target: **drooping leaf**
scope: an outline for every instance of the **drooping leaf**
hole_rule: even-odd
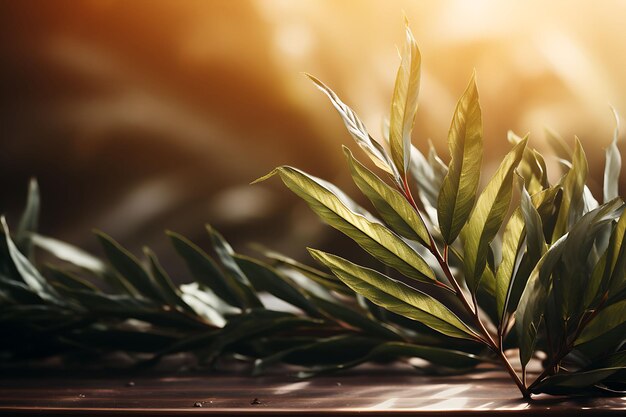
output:
[[[430,296],[371,269],[362,267],[336,256],[317,250],[309,249],[310,253],[316,260],[329,268],[336,275],[356,292],[378,305],[392,312],[420,322],[446,335],[459,338],[475,339],[479,336],[472,330],[444,305]]]
[[[451,349],[399,342],[386,342],[375,347],[366,355],[351,361],[335,365],[324,366],[316,367],[310,370],[298,372],[298,377],[302,378],[306,378],[334,372],[355,367],[364,363],[383,359],[388,360],[400,358],[419,358],[424,359],[438,366],[450,369],[466,370],[474,367],[483,360],[474,354]]]
[[[357,143],[366,153],[378,167],[387,172],[396,178],[400,177],[398,173],[383,147],[369,135],[365,126],[353,110],[340,100],[338,96],[328,87],[318,79],[309,74],[304,74],[313,81],[317,88],[327,95],[333,105],[342,118],[345,125],[348,131]]]
[[[421,56],[415,40],[407,23],[405,30],[405,43],[401,58],[401,63],[396,76],[390,115],[390,121],[389,140],[392,159],[401,177],[405,177],[410,165],[411,151],[411,134],[418,105],[418,99],[420,83]]]
[[[534,392],[551,392],[557,388],[579,388],[590,387],[607,378],[626,367],[626,351],[621,351],[610,355],[610,356],[579,371],[568,373],[560,373],[545,379],[533,389]]]
[[[583,214],[584,203],[583,196],[588,169],[586,157],[580,141],[576,137],[576,145],[573,156],[572,166],[565,176],[560,181],[563,192],[563,197],[552,236],[552,241],[556,240],[565,234],[572,226]]]
[[[313,296],[313,302],[328,319],[342,324],[354,329],[359,329],[367,334],[389,340],[400,340],[401,338],[397,332],[389,326],[379,322],[370,317],[363,311],[356,311],[340,302],[327,300]]]
[[[521,159],[528,139],[524,139],[513,148],[506,156],[498,169],[478,199],[466,225],[461,232],[464,250],[464,274],[466,282],[470,291],[475,292],[487,262],[487,258],[490,244],[497,234],[509,209],[512,196],[514,171]]]
[[[448,172],[443,182],[438,199],[438,219],[441,232],[446,243],[451,244],[456,238],[468,219],[474,203],[480,175],[480,167],[482,159],[482,119],[477,88],[473,75],[469,85],[457,105],[448,136],[448,141],[451,157]]]
[[[621,156],[617,144],[619,136],[620,119],[614,108],[612,108],[614,116],[616,121],[616,125],[612,142],[606,150],[606,159],[604,175],[603,190],[603,195],[605,203],[619,196],[619,180],[621,169]]]
[[[376,175],[355,159],[349,149],[344,147],[344,152],[347,158],[352,175],[354,181],[358,187],[369,199],[385,222],[397,233],[412,240],[416,240],[427,246],[429,245],[429,233],[421,217],[402,194],[384,182]]]
[[[266,176],[256,181],[260,181],[274,175],[278,174],[288,188],[305,200],[312,209],[327,223],[350,237],[365,250],[380,261],[407,276],[425,282],[434,282],[435,277],[433,272],[425,261],[405,242],[401,238],[381,224],[356,213],[348,208],[341,198],[314,177],[294,168],[285,166],[276,169]]]

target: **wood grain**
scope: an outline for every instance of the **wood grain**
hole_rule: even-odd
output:
[[[523,401],[515,387],[503,373],[490,371],[469,375],[438,377],[419,376],[411,368],[395,366],[370,366],[343,373],[303,380],[281,374],[253,377],[240,373],[185,373],[131,372],[23,371],[11,370],[0,375],[0,414],[9,415],[142,415],[175,416],[190,413],[212,415],[246,415],[250,414],[281,415],[329,415],[336,416],[393,414],[410,415],[479,415],[486,411],[490,414],[534,415],[538,413],[552,415],[617,415],[626,413],[626,402],[624,398],[597,398],[563,399],[545,396],[528,403]]]

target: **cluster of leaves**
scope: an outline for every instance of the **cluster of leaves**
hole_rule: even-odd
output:
[[[381,271],[364,267],[332,254],[310,249],[311,256],[333,274],[300,263],[263,248],[261,260],[237,254],[214,228],[207,227],[213,245],[208,253],[177,233],[167,233],[194,281],[176,286],[153,252],[146,248],[141,261],[104,233],[96,233],[107,259],[103,260],[63,242],[37,234],[39,198],[36,182],[31,183],[26,210],[12,235],[3,217],[0,244],[0,334],[0,361],[9,362],[57,354],[123,351],[142,361],[153,362],[168,354],[191,352],[201,364],[212,364],[225,356],[254,361],[255,373],[281,362],[303,367],[300,377],[344,369],[366,362],[411,358],[424,359],[414,365],[426,372],[443,373],[468,371],[483,363],[501,364],[526,398],[535,393],[622,393],[626,379],[626,351],[622,348],[626,326],[626,212],[617,187],[621,163],[616,134],[607,154],[602,205],[595,200],[586,185],[588,166],[578,139],[573,149],[554,133],[548,137],[559,158],[564,175],[551,185],[542,155],[528,146],[528,138],[509,133],[512,148],[483,190],[478,193],[482,158],[482,117],[474,76],[457,104],[449,132],[450,164],[444,164],[431,145],[427,157],[410,143],[420,83],[420,54],[409,28],[394,89],[390,120],[382,143],[372,138],[356,114],[319,80],[310,78],[330,99],[353,138],[383,173],[382,178],[343,147],[356,186],[371,202],[379,217],[370,213],[330,183],[288,166],[279,167],[261,180],[276,174],[326,222],[347,235],[384,266]],[[526,381],[526,366],[534,357],[542,362],[544,371],[531,382]],[[520,371],[511,366],[511,352],[519,351]],[[44,251],[55,261],[43,264],[38,260]],[[410,187],[417,187],[417,201]]]
[[[482,118],[474,75],[456,107],[448,135],[450,162],[446,166],[431,147],[427,158],[410,143],[417,106],[421,57],[415,41],[407,25],[406,40],[394,88],[389,123],[384,130],[382,143],[372,138],[357,115],[331,89],[313,77],[309,77],[330,100],[353,138],[383,173],[383,178],[365,166],[344,146],[344,151],[356,186],[370,200],[380,219],[369,213],[328,182],[286,165],[278,168],[259,180],[278,175],[289,189],[302,198],[326,223],[343,232],[388,269],[383,272],[360,266],[338,256],[310,248],[313,258],[331,270],[344,284],[369,301],[372,315],[382,314],[373,305],[399,316],[417,321],[435,332],[431,337],[439,340],[437,347],[449,346],[450,337],[467,341],[468,353],[476,353],[476,346],[484,348],[479,355],[500,361],[526,398],[535,393],[621,392],[626,382],[626,351],[622,348],[626,326],[626,211],[617,191],[621,160],[617,147],[618,128],[607,152],[602,204],[595,199],[586,185],[588,168],[583,149],[577,137],[573,148],[555,133],[547,133],[564,173],[554,185],[550,183],[543,155],[528,145],[528,137],[521,138],[511,132],[507,135],[512,147],[484,188],[478,192],[483,149]],[[533,357],[543,359],[543,372],[532,382],[526,382],[526,366]],[[518,349],[522,369],[516,372],[504,350]],[[412,197],[411,186],[417,186],[417,201]]]
[[[302,366],[298,376],[303,377],[349,368],[371,360],[387,361],[399,358],[422,358],[430,363],[422,368],[427,372],[457,372],[471,369],[483,361],[476,346],[452,338],[447,348],[438,346],[439,340],[430,329],[396,315],[373,315],[371,307],[335,276],[260,247],[263,260],[237,254],[215,229],[207,227],[212,243],[210,254],[179,234],[167,232],[174,248],[185,263],[193,281],[176,286],[153,252],[145,247],[143,259],[138,259],[104,233],[95,232],[107,259],[103,260],[69,244],[37,233],[40,200],[36,181],[30,186],[27,205],[15,233],[11,234],[3,217],[0,250],[0,335],[0,361],[10,365],[58,354],[72,360],[114,352],[124,352],[139,365],[154,363],[166,355],[184,352],[194,355],[200,365],[212,366],[223,357],[253,361],[256,374],[280,363]],[[43,255],[51,260],[39,266]]]

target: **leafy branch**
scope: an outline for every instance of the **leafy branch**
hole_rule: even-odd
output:
[[[508,138],[513,146],[483,190],[478,192],[483,149],[482,116],[474,74],[455,109],[448,136],[450,163],[445,166],[432,147],[427,158],[410,143],[417,106],[421,57],[409,26],[393,93],[390,122],[382,143],[374,140],[358,117],[332,90],[314,77],[310,77],[327,96],[362,149],[391,179],[391,186],[344,149],[355,184],[369,198],[382,220],[376,218],[326,182],[289,166],[279,167],[257,182],[278,174],[288,188],[304,199],[324,221],[350,237],[377,260],[401,274],[386,274],[356,265],[334,255],[310,249],[312,256],[352,289],[379,307],[419,322],[444,335],[465,339],[482,346],[499,360],[526,399],[534,393],[592,389],[610,391],[609,384],[623,384],[623,331],[626,327],[624,241],[626,214],[617,190],[622,161],[617,148],[618,127],[607,153],[603,205],[597,202],[585,184],[588,168],[584,152],[577,138],[574,150],[553,132],[548,135],[566,170],[557,184],[550,185],[543,155],[528,146],[528,137],[521,138],[510,132]],[[532,357],[547,354],[545,371],[527,385],[526,367]],[[521,369],[515,370],[506,351],[514,347],[519,351]],[[411,183],[418,186],[418,201],[412,196]],[[506,217],[514,201],[512,215]],[[580,378],[592,374],[597,378]]]
[[[354,183],[370,202],[377,215],[360,206],[332,184],[290,166],[280,166],[257,182],[276,175],[327,223],[351,238],[380,263],[380,269],[367,268],[333,254],[309,248],[310,255],[325,269],[317,269],[261,247],[257,258],[238,254],[213,227],[206,227],[212,246],[204,250],[178,233],[166,232],[176,253],[186,264],[188,275],[172,277],[149,247],[136,257],[107,234],[96,231],[105,259],[37,232],[40,199],[36,182],[31,182],[26,207],[13,235],[3,217],[0,244],[0,333],[0,361],[4,366],[51,355],[65,358],[122,351],[139,364],[153,364],[168,355],[184,352],[194,357],[198,365],[218,366],[225,358],[252,362],[254,374],[262,373],[280,363],[298,366],[300,378],[342,370],[371,361],[423,359],[428,365],[410,363],[427,373],[469,372],[481,364],[503,367],[526,399],[537,393],[624,395],[626,380],[626,242],[626,211],[618,192],[621,159],[617,146],[618,128],[607,151],[602,203],[597,202],[586,185],[588,168],[583,148],[577,138],[573,147],[551,131],[547,138],[561,162],[563,176],[551,185],[543,156],[524,139],[509,131],[510,150],[484,188],[479,190],[483,146],[481,109],[474,75],[455,108],[448,136],[450,160],[446,166],[431,144],[427,156],[411,144],[420,80],[421,56],[409,27],[393,93],[390,122],[381,142],[373,138],[355,112],[321,81],[309,76],[339,113],[350,134],[383,175],[378,175],[344,146],[344,151]],[[530,360],[542,363],[543,371],[536,375],[526,375]],[[520,367],[514,366],[514,354],[519,354]]]

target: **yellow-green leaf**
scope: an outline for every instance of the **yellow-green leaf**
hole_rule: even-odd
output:
[[[261,181],[278,174],[288,188],[307,202],[310,207],[328,224],[350,237],[366,251],[383,263],[397,270],[406,276],[424,282],[432,282],[436,279],[434,273],[425,261],[400,237],[377,221],[369,219],[351,210],[339,195],[331,190],[325,181],[307,174],[295,168],[284,166],[276,169],[256,182]]]
[[[393,230],[401,235],[410,239],[419,241],[425,245],[429,245],[429,235],[426,227],[420,216],[402,194],[384,182],[375,174],[358,161],[354,157],[348,148],[344,147],[344,152],[347,158],[354,181],[363,194],[367,196],[383,219]]]
[[[606,333],[626,322],[626,300],[621,300],[602,309],[587,325],[576,340],[574,345],[579,345],[603,336]]]
[[[450,244],[455,240],[468,219],[474,203],[480,176],[480,167],[482,159],[482,122],[479,98],[474,76],[472,76],[469,85],[457,105],[448,136],[448,141],[451,157],[448,172],[444,179],[438,199],[438,219],[442,235],[446,243]]]
[[[552,242],[563,236],[582,215],[584,206],[583,194],[588,171],[588,167],[586,157],[580,141],[576,137],[576,145],[573,157],[572,166],[560,181],[561,186],[563,190],[563,196],[558,215],[552,236]]]
[[[466,282],[469,288],[473,293],[477,288],[486,264],[490,244],[497,234],[508,211],[512,195],[514,171],[521,159],[528,139],[524,139],[516,145],[505,157],[500,166],[478,199],[469,219],[462,232],[462,237],[464,249],[464,270]]]
[[[313,249],[308,249],[312,256],[319,262],[330,268],[333,273],[356,292],[378,305],[392,312],[417,321],[435,330],[452,337],[476,340],[477,336],[474,332],[443,304],[430,296],[406,285],[374,270],[362,267],[337,256]]]
[[[391,107],[389,137],[392,160],[400,174],[404,178],[410,163],[411,154],[410,150],[411,144],[411,134],[417,109],[420,83],[420,76],[421,56],[415,40],[407,24],[405,29],[406,39],[399,68],[397,72]]]

